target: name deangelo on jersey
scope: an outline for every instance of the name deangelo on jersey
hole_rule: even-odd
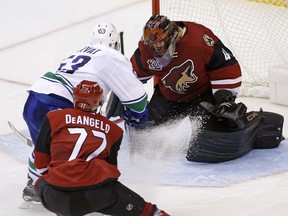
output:
[[[107,133],[110,131],[110,125],[108,124],[106,124],[102,121],[98,119],[92,118],[88,116],[73,116],[70,114],[66,114],[65,117],[65,123],[68,124],[79,124],[94,127],[98,129]]]

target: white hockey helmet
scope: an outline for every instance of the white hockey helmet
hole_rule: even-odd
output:
[[[116,29],[113,24],[109,23],[110,24],[104,23],[100,23],[102,24],[97,24],[94,28],[91,38],[91,42],[90,43],[91,45],[98,44],[102,44],[112,48],[118,51],[120,50],[120,37],[116,30]]]

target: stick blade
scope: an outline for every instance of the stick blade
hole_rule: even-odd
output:
[[[13,124],[9,121],[8,120],[8,124],[11,129],[14,133],[20,140],[26,144],[31,147],[33,147],[33,145],[32,141],[25,136],[15,128]]]

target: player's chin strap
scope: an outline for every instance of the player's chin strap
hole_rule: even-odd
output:
[[[246,120],[246,114],[247,108],[244,104],[240,102],[241,103],[234,104],[234,106],[232,109],[228,108],[227,110],[219,112],[218,106],[215,105],[208,102],[202,102],[199,104],[203,107],[213,115],[219,118],[229,119],[230,120],[234,122],[237,126],[239,130],[243,129],[245,126],[247,121]]]

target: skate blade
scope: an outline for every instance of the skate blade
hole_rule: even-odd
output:
[[[28,201],[23,201],[21,205],[18,207],[21,209],[25,209],[36,208],[34,207],[39,208],[44,208],[41,203],[41,202],[30,201],[26,202]]]

